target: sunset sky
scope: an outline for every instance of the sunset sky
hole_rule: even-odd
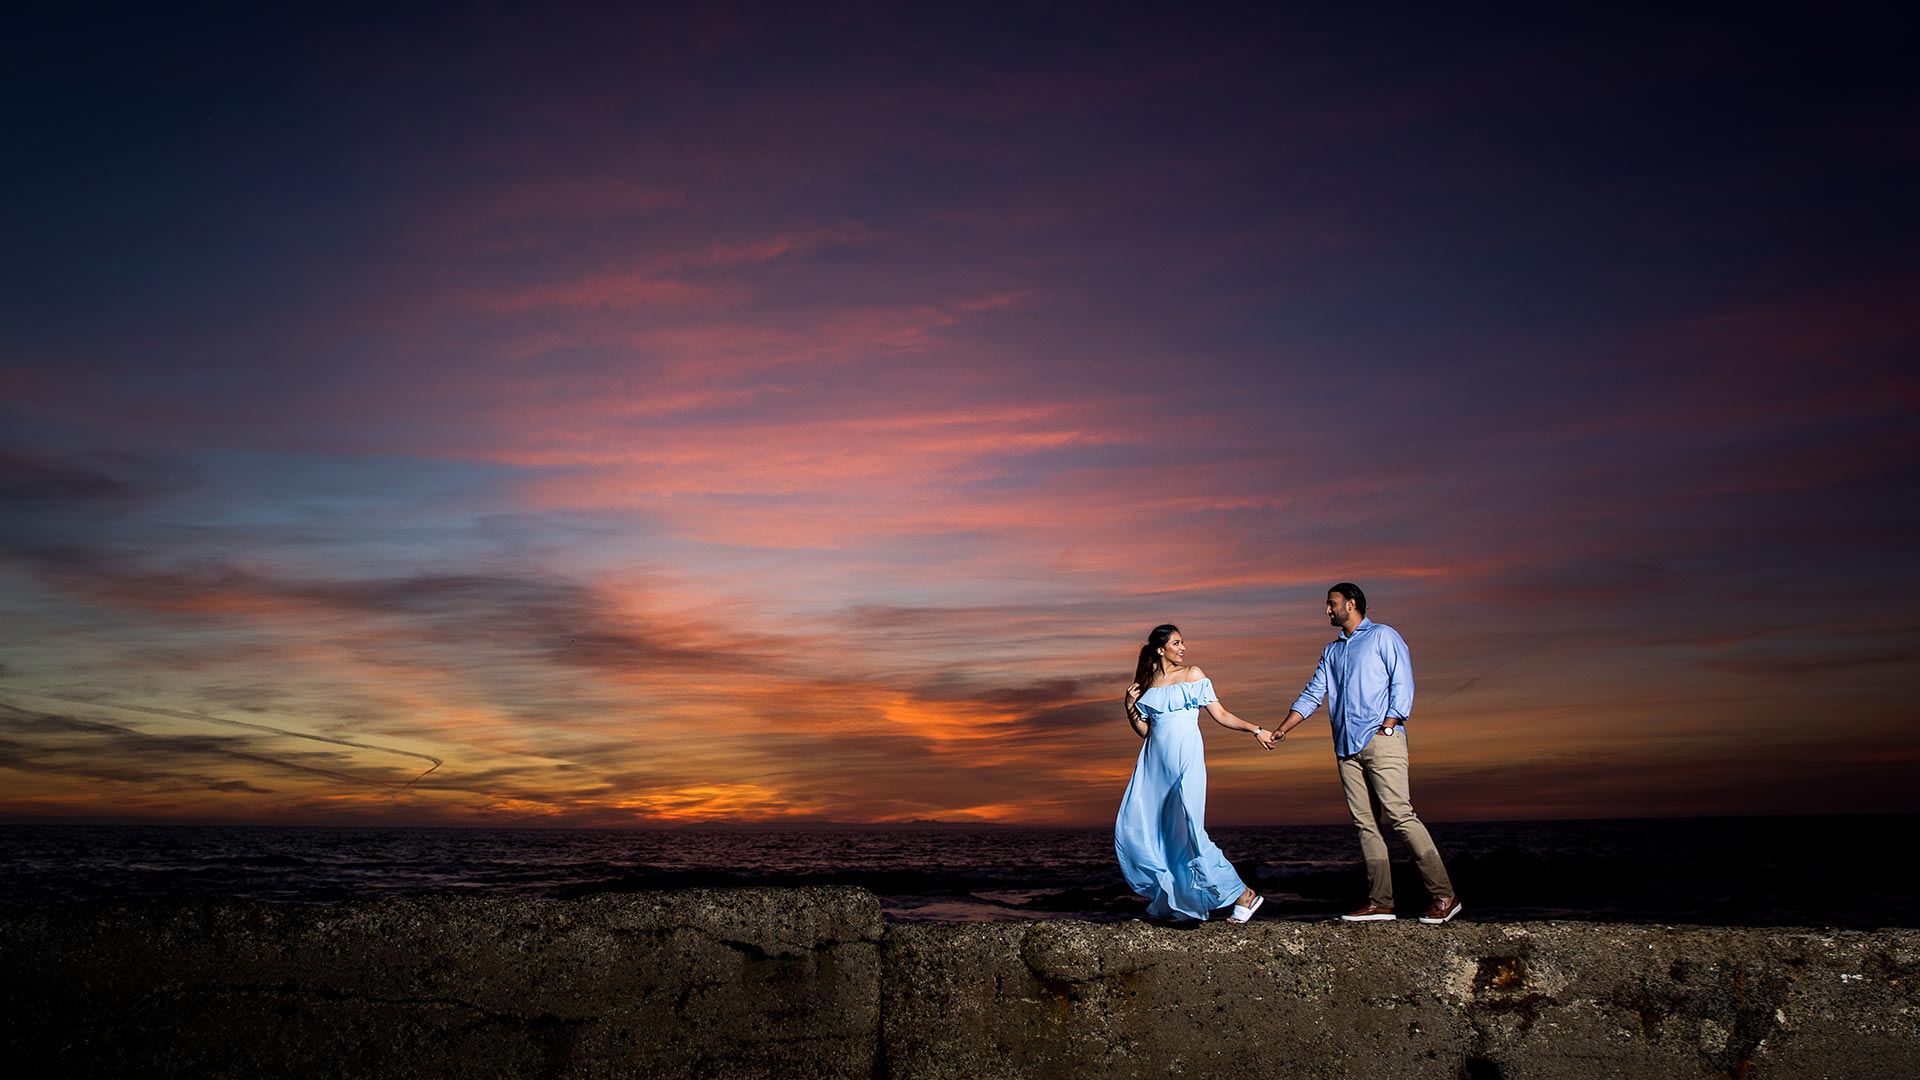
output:
[[[1156,622],[1177,622],[1231,710],[1272,727],[1331,636],[1321,606],[1328,584],[1353,579],[1413,649],[1415,805],[1436,820],[1909,810],[1919,771],[1920,544],[1920,91],[1912,27],[1810,15],[1551,21],[986,5],[680,9],[261,5],[44,14],[7,44],[4,290],[0,290],[0,819],[640,826],[716,820],[1110,822],[1138,749],[1118,705],[1139,642]],[[1323,713],[1274,753],[1209,724],[1210,823],[1338,822],[1345,814]]]

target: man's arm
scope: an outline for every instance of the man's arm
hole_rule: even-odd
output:
[[[1324,651],[1310,680],[1291,708],[1287,716],[1275,731],[1277,738],[1284,738],[1286,734],[1298,726],[1320,706],[1324,700],[1327,688],[1329,664],[1327,651]]]
[[[1383,730],[1391,728],[1394,724],[1410,718],[1414,695],[1414,684],[1409,650],[1403,638],[1388,627],[1390,635],[1383,643],[1383,659],[1388,671],[1388,702]]]

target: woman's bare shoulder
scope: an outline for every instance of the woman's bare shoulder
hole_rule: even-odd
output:
[[[1201,681],[1208,678],[1204,671],[1197,665],[1192,665],[1187,668],[1184,674],[1183,682],[1191,683]]]

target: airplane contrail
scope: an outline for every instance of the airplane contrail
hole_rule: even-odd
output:
[[[77,697],[30,692],[7,689],[2,693],[148,714],[225,725],[325,743],[393,754],[428,761],[432,765],[397,789],[405,791],[441,766],[444,760],[431,755],[347,739],[326,736],[204,714],[149,706],[129,705]],[[290,766],[385,787],[397,786],[380,781],[369,781],[304,766]],[[235,751],[236,755],[246,757],[254,756]]]
[[[1471,687],[1483,678],[1502,668],[1515,659],[1535,651],[1541,647],[1539,643],[1510,654],[1491,666],[1468,678],[1465,682],[1427,703],[1426,708],[1437,704]]]
[[[56,724],[69,729],[98,734],[110,733],[139,740],[163,743],[180,736],[165,736],[106,722],[31,711],[0,701],[0,711]],[[397,785],[312,766],[285,761],[267,756],[221,747],[205,747],[202,751],[326,777],[331,779],[393,791]]]

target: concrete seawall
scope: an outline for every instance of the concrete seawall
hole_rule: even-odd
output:
[[[853,889],[756,889],[599,896],[577,901],[434,898],[313,905],[224,902],[0,908],[0,999],[6,1061],[34,1076],[939,1077],[1203,1076],[1388,1078],[1731,1077],[1920,1077],[1920,932],[1675,928],[1569,923],[1427,926],[1275,923],[1178,929],[1135,923],[885,924],[874,896]]]

